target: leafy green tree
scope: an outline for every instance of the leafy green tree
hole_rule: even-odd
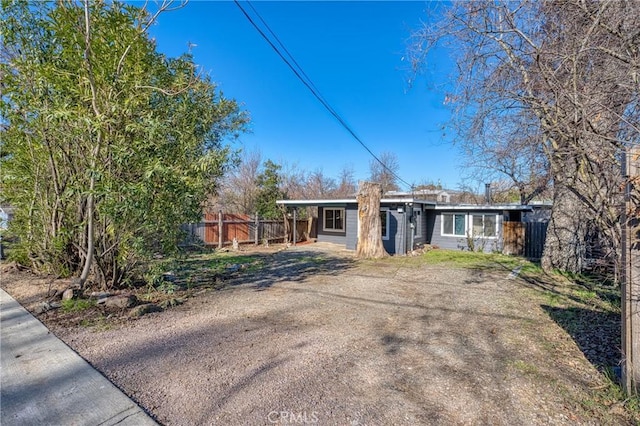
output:
[[[234,101],[224,98],[210,79],[199,74],[191,56],[168,58],[159,53],[146,31],[161,13],[170,7],[170,3],[162,3],[153,15],[143,8],[113,2],[87,2],[34,3],[6,1],[2,3],[0,30],[4,37],[0,62],[0,75],[2,83],[0,157],[2,197],[16,208],[11,230],[20,238],[19,257],[37,270],[68,276],[79,276],[83,284],[90,277],[104,287],[121,285],[135,266],[150,253],[175,249],[181,238],[180,223],[199,220],[203,201],[213,191],[229,160],[230,152],[223,139],[242,130],[247,120]]]
[[[276,204],[276,200],[285,198],[285,194],[281,189],[282,178],[280,174],[281,166],[267,159],[263,165],[263,170],[258,176],[256,181],[258,188],[256,203],[257,214],[261,217],[271,219],[277,219],[281,217],[283,212],[281,208]]]

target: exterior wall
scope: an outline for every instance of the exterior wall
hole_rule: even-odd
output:
[[[346,246],[347,242],[347,237],[344,235],[338,235],[322,234],[318,233],[317,240],[319,242],[325,242],[337,244],[344,245]]]
[[[386,251],[390,254],[404,254],[404,250],[402,232],[402,227],[403,213],[398,213],[397,209],[389,208],[389,237],[387,240],[383,240],[383,245]]]
[[[522,218],[522,222],[547,222],[550,220],[551,212],[551,206],[546,206],[536,207],[535,205],[533,211],[529,212],[524,212]]]
[[[345,208],[346,224],[346,249],[351,250],[356,250],[357,243],[358,221],[358,216],[357,205],[349,205]]]
[[[340,232],[324,231],[324,207],[318,207],[318,218],[317,237],[317,241],[322,242],[327,242],[337,244],[346,245],[347,241],[347,234],[349,231],[349,227],[347,210],[347,206],[333,206],[329,208],[345,208],[345,231]]]
[[[414,245],[417,244],[425,243],[427,239],[426,228],[426,217],[427,211],[422,211],[419,207],[414,213],[415,220],[414,222],[416,227],[414,239]]]
[[[467,215],[467,221],[470,214],[497,214],[497,237],[489,238],[474,238],[473,244],[476,251],[482,248],[482,251],[487,252],[501,251],[502,247],[502,231],[503,215],[501,211],[473,211],[473,212],[457,210],[458,211],[441,211],[429,212],[431,217],[431,223],[428,227],[430,232],[429,244],[437,246],[444,249],[459,250],[470,250],[468,237],[450,236],[444,236],[441,234],[442,226],[442,213],[459,213]]]

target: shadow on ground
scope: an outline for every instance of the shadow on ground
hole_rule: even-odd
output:
[[[237,276],[231,276],[226,285],[254,285],[257,290],[263,290],[281,282],[300,282],[312,276],[324,275],[329,276],[338,275],[355,265],[355,260],[349,257],[311,250],[286,250],[271,254],[253,254],[255,261],[259,266],[255,268],[250,268]]]
[[[543,310],[570,335],[587,359],[600,370],[618,366],[621,360],[621,319],[619,314],[575,307],[557,307],[542,305]]]

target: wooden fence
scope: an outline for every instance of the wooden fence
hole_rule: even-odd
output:
[[[548,222],[503,222],[503,253],[513,255],[520,255],[530,259],[540,259],[542,256],[546,235]]]
[[[248,215],[221,213],[206,213],[201,223],[187,224],[183,228],[193,240],[195,238],[207,245],[216,245],[221,247],[232,243],[234,239],[241,244],[251,243],[260,244],[267,242],[294,242],[290,231],[293,227],[293,218],[289,219],[286,225],[284,219],[278,220],[261,219],[256,216],[252,217]],[[296,221],[296,242],[302,241],[314,236],[312,230],[312,224],[316,222],[305,219]]]

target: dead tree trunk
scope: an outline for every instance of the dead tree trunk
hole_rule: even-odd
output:
[[[382,227],[380,215],[380,202],[382,195],[382,189],[380,184],[368,182],[361,182],[357,196],[358,208],[358,238],[356,254],[358,258],[382,258],[388,255],[383,246],[382,239]]]

